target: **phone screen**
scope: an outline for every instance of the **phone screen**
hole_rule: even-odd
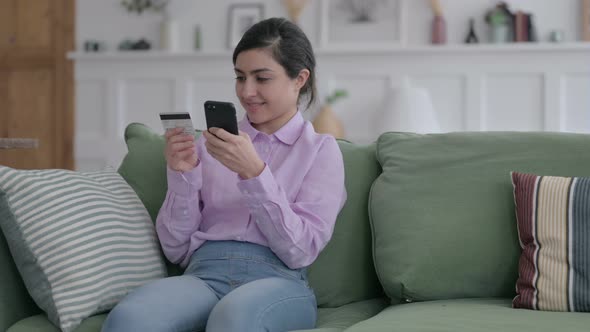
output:
[[[239,134],[237,121],[236,114],[236,110],[232,102],[210,101],[206,101],[204,104],[206,120],[207,124],[207,128],[215,127],[222,128],[228,132],[237,135]]]

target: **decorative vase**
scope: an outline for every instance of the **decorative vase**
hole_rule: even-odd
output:
[[[194,44],[193,46],[195,50],[200,50],[201,48],[201,29],[200,25],[196,25],[194,28],[194,38],[193,42]]]
[[[167,51],[171,52],[175,52],[179,51],[180,47],[179,32],[180,28],[178,22],[165,17],[161,23],[160,28],[160,43],[161,49]]]
[[[590,0],[582,0],[582,25],[583,29],[582,36],[583,41],[589,41],[590,43]]]
[[[435,15],[433,19],[432,26],[432,43],[435,44],[445,44],[447,39],[446,32],[446,22],[443,16],[439,15]]]
[[[314,119],[312,123],[314,128],[317,133],[328,134],[333,136],[338,139],[345,139],[345,134],[343,125],[341,121],[335,114],[331,106],[330,105],[326,105],[321,108],[321,110]]]
[[[293,23],[298,24],[299,24],[299,18],[302,12],[308,1],[309,0],[283,0],[284,5],[287,9],[288,15]]]
[[[432,22],[431,40],[432,44],[445,44],[447,40],[446,26],[446,22],[444,18],[442,8],[439,0],[431,0],[430,3],[434,16]]]
[[[510,27],[506,24],[496,24],[491,26],[491,39],[492,43],[505,43],[509,42],[510,31]]]

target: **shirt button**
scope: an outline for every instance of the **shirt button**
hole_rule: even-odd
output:
[[[183,215],[186,215],[184,216],[188,215],[188,211],[186,210],[184,210],[183,213]]]
[[[236,238],[237,239],[235,240],[242,241],[242,237],[241,236],[237,236]]]

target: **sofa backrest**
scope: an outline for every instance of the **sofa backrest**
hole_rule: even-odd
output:
[[[337,219],[335,229],[331,240],[315,262],[309,267],[309,280],[315,291],[319,306],[326,307],[336,307],[349,303],[383,296],[382,288],[376,275],[372,257],[372,238],[368,214],[368,201],[370,188],[381,171],[375,155],[376,144],[362,146],[343,141],[338,141],[343,156],[345,171],[345,182],[347,193],[347,200]]]
[[[571,176],[590,176],[590,135],[556,133],[511,132],[477,132],[422,135],[398,133],[386,133],[378,139],[377,158],[384,170],[372,187],[369,208],[374,237],[374,253],[376,270],[386,293],[394,302],[403,302],[470,297],[514,297],[520,251],[517,231],[514,200],[510,172],[515,171],[540,175]]]
[[[375,157],[376,145],[360,146],[344,141],[339,141],[345,164],[345,173],[348,199],[336,223],[333,238],[317,260],[309,269],[310,282],[316,293],[319,307],[335,307],[348,303],[377,297],[382,294],[382,289],[377,279],[372,261],[371,246],[371,233],[367,210],[369,190],[374,180],[381,171]],[[163,202],[167,190],[166,169],[163,151],[165,143],[163,137],[142,124],[134,123],[126,128],[125,135],[128,151],[118,171],[134,189],[146,207],[154,221]],[[169,273],[175,275],[183,272],[176,266],[168,263]]]

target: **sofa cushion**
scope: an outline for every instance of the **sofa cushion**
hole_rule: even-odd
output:
[[[513,172],[512,177],[517,214],[519,237],[522,248],[519,266],[519,277],[516,288],[517,294],[513,301],[514,307],[538,310],[561,311],[575,311],[586,312],[590,310],[590,178],[543,176]]]
[[[590,324],[590,315],[582,313],[556,312],[544,312],[511,308],[511,299],[485,299],[464,299],[433,301],[390,306],[374,317],[359,323],[346,330],[348,332],[454,332],[492,331],[513,332],[531,331],[546,332],[574,332],[587,331]]]
[[[569,176],[590,176],[590,135],[558,133],[510,132],[468,132],[424,135],[404,133],[386,133],[378,139],[377,157],[384,170],[372,187],[369,206],[374,238],[374,253],[376,270],[386,292],[394,302],[476,297],[514,297],[520,251],[516,227],[515,210],[510,173],[514,171]]]
[[[380,172],[380,167],[375,158],[375,144],[366,146],[358,146],[345,141],[339,141],[345,165],[346,188],[348,196],[346,203],[338,217],[332,239],[309,270],[309,280],[317,296],[319,307],[337,307],[344,304],[378,297],[383,293],[375,273],[371,255],[371,232],[367,213],[368,195],[371,184]],[[133,123],[126,128],[125,135],[128,151],[118,171],[134,189],[152,216],[154,220],[165,197],[167,185],[166,178],[166,163],[163,153],[165,143],[164,138],[145,125]],[[171,275],[180,273],[179,267],[169,265]]]
[[[318,309],[318,317],[316,325],[317,329],[305,330],[312,332],[339,332],[357,323],[374,316],[387,306],[387,301],[382,298],[357,302],[342,306],[338,308],[322,308]],[[29,332],[33,331],[40,332],[60,332],[57,328],[49,322],[45,316],[38,315],[21,320],[10,328],[7,332]],[[106,314],[93,316],[84,320],[82,323],[74,332],[99,332],[103,323],[106,318]]]
[[[342,152],[345,168],[345,182],[348,198],[338,217],[332,238],[309,270],[309,279],[315,291],[319,307],[337,307],[344,304],[378,297],[382,296],[383,292],[375,272],[372,257],[372,245],[370,225],[368,218],[368,198],[371,185],[381,171],[375,156],[375,144],[362,146],[339,140],[339,146]]]
[[[0,165],[0,223],[19,271],[30,294],[40,308],[46,312],[52,322],[66,332],[73,330],[84,318],[111,308],[132,289],[146,282],[164,276],[164,266],[154,228],[145,209],[133,191],[117,173],[111,172],[82,173],[63,170],[17,170]]]
[[[357,323],[361,322],[374,316],[380,312],[388,306],[388,301],[384,298],[378,298],[364,301],[355,302],[335,308],[322,308],[318,309],[318,317],[316,325],[319,328],[335,328],[343,330]]]

